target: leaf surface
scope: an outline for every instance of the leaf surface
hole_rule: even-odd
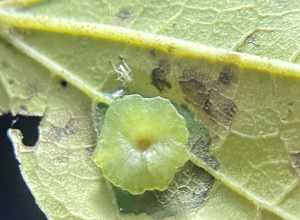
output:
[[[66,220],[73,219],[243,219],[282,219],[291,220],[300,218],[299,203],[300,196],[299,175],[299,119],[299,74],[298,57],[299,25],[298,1],[245,1],[235,1],[229,5],[222,1],[163,1],[159,2],[123,1],[53,1],[42,2],[32,7],[15,10],[4,8],[0,10],[0,23],[3,27],[0,45],[0,111],[42,116],[39,143],[32,148],[22,145],[20,133],[13,131],[12,135],[23,175],[39,205],[50,219]],[[105,180],[90,158],[96,143],[95,116],[104,117],[97,107],[98,103],[110,104],[112,95],[137,93],[147,96],[161,96],[166,97],[193,114],[188,121],[191,134],[191,164],[180,171],[167,192],[155,192],[137,198],[120,193]],[[122,74],[128,74],[133,80],[125,81]],[[127,207],[123,204],[143,204],[140,206]],[[262,56],[231,52],[228,49]],[[202,44],[224,48],[216,49]],[[102,120],[96,123],[101,129]],[[122,67],[126,67],[126,71],[121,71]]]

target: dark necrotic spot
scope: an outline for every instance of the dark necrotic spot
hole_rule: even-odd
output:
[[[167,81],[163,75],[164,74],[164,70],[159,67],[152,70],[152,81],[151,81],[154,86],[160,91],[164,90],[166,88],[171,88],[171,84]]]
[[[226,85],[230,85],[233,79],[233,73],[230,71],[225,69],[224,71],[220,72],[218,80],[223,84]]]
[[[192,74],[188,74],[185,72],[183,78],[178,82],[185,96],[186,101],[194,105],[200,110],[206,113],[212,119],[219,122],[226,126],[230,125],[237,111],[237,107],[233,101],[229,98],[223,95],[221,90],[213,83],[211,83],[215,81],[209,79],[202,74],[198,74],[196,73]],[[225,72],[218,78],[222,78],[223,83],[231,83],[232,76],[229,77]]]
[[[59,82],[62,88],[66,88],[68,86],[68,82],[64,80],[60,80],[60,82]]]
[[[210,100],[208,99],[206,99],[203,106],[203,110],[208,114],[210,115],[212,112],[212,104]]]
[[[208,99],[209,97],[209,91],[206,86],[204,82],[196,79],[194,78],[189,78],[191,79],[183,80],[179,81],[179,83],[186,96],[186,99],[194,104],[199,106],[203,106]]]
[[[131,17],[131,13],[129,9],[121,9],[117,14],[117,18],[118,16],[121,20],[125,20],[130,18]]]
[[[151,82],[160,92],[164,90],[166,88],[170,89],[171,88],[171,84],[167,81],[167,75],[169,74],[170,70],[170,65],[164,61],[161,61],[158,67],[157,67],[152,70],[151,77]]]
[[[235,104],[232,100],[213,90],[210,90],[209,97],[206,101],[202,109],[206,113],[214,120],[219,122],[226,126],[230,125],[235,115],[237,110],[237,106]]]
[[[228,119],[231,120],[233,119],[234,115],[235,115],[237,110],[237,106],[235,104],[232,100],[228,99],[224,104],[223,108],[223,112]]]
[[[12,128],[15,120],[20,116],[14,116],[9,113],[0,115],[0,181],[0,219],[7,220],[13,219],[32,220],[30,219],[41,220],[46,220],[46,217],[39,208],[36,203],[30,191],[23,180],[20,172],[18,160],[16,159],[13,146],[7,134],[8,129]],[[38,140],[35,137],[34,140],[30,141],[32,144]]]

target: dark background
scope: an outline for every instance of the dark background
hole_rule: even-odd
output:
[[[36,142],[38,138],[38,128],[41,118],[37,117],[27,117],[19,115],[14,117],[10,114],[0,115],[0,220],[48,220],[35,203],[33,198],[29,190],[23,180],[21,176],[17,161],[15,157],[12,144],[7,135],[7,130],[10,128],[20,129],[24,136],[23,143],[28,146],[33,146]]]

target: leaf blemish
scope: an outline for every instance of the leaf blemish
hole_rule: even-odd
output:
[[[226,85],[230,85],[232,81],[234,76],[233,77],[233,73],[228,69],[224,69],[224,70],[220,72],[218,80],[223,84]]]
[[[63,80],[59,80],[61,81],[59,82],[62,88],[66,88],[68,85],[67,81]]]
[[[162,192],[156,191],[155,192],[156,197],[158,201],[162,206],[166,207],[170,207],[174,206],[175,207],[179,206],[186,209],[192,209],[197,208],[203,204],[206,200],[208,194],[214,183],[214,178],[208,174],[203,170],[201,168],[197,167],[191,162],[187,162],[183,168],[176,175],[170,186],[167,190]]]
[[[187,162],[175,176],[167,190],[163,191],[147,191],[141,195],[134,195],[115,187],[113,188],[115,192],[118,204],[122,213],[136,213],[134,214],[146,213],[150,215],[155,219],[158,219],[174,216],[183,210],[177,209],[180,207],[188,211],[199,207],[204,204],[211,189],[214,183],[214,178],[207,173],[202,169],[195,166],[192,162]],[[162,206],[165,211],[161,214]],[[160,215],[160,218],[154,218],[159,215]]]
[[[223,72],[217,81],[211,80],[206,75],[197,73],[191,73],[185,70],[183,77],[179,80],[179,84],[185,96],[186,101],[189,102],[207,114],[212,120],[217,121],[221,123],[225,126],[230,126],[231,123],[237,111],[237,107],[233,101],[229,98],[223,95],[218,87],[216,83],[222,78],[223,81],[229,85],[233,79],[233,75],[228,72]]]
[[[79,126],[76,120],[71,118],[66,124],[64,127],[60,127],[52,126],[49,132],[48,136],[53,138],[54,140],[58,142],[62,140],[61,139],[69,136],[72,135],[76,134],[79,130]]]
[[[208,114],[210,115],[212,112],[211,107],[212,109],[212,104],[209,99],[206,99],[206,100],[203,106],[203,110]]]
[[[167,81],[167,76],[170,72],[170,64],[167,62],[163,60],[159,63],[158,67],[154,68],[151,73],[151,82],[161,93],[164,89],[168,88],[169,89],[172,87],[170,82]]]
[[[122,9],[117,13],[117,17],[121,19],[122,20],[126,20],[130,18],[132,14],[129,9]]]

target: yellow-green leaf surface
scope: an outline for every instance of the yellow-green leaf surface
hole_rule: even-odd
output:
[[[41,1],[1,0],[0,5],[0,111],[42,116],[39,141],[34,147],[23,146],[19,132],[11,132],[24,179],[33,193],[37,203],[50,220],[112,220],[185,219],[209,220],[214,219],[237,220],[300,220],[300,186],[299,182],[300,138],[300,66],[296,64],[299,60],[300,2],[295,0],[287,1],[242,0],[228,1],[223,0],[213,1],[137,1],[55,0]],[[189,126],[191,161],[178,172],[167,190],[163,192],[149,192],[139,196],[133,196],[114,187],[103,177],[91,158],[103,120],[102,104],[109,105],[118,95],[137,93],[146,97],[161,96],[169,99],[182,110]]]

